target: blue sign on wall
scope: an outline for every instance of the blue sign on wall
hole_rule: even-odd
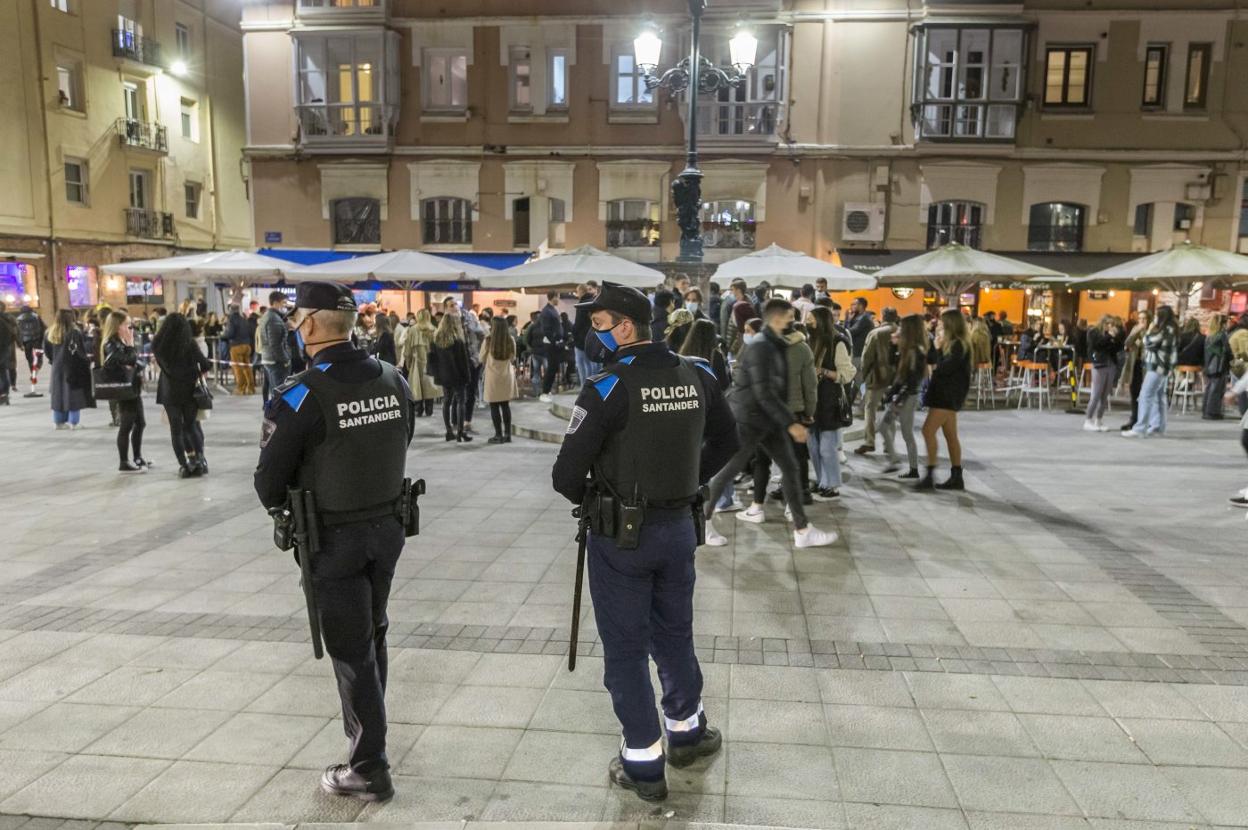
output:
[[[266,244],[282,244],[282,232],[266,231],[264,235],[264,240]]]

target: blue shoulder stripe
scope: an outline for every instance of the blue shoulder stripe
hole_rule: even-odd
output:
[[[619,360],[618,362],[627,365],[631,365],[635,359],[637,355],[627,355]]]
[[[593,385],[604,401],[605,401],[618,384],[619,378],[614,375],[609,375],[594,382]]]
[[[309,392],[308,388],[304,383],[300,383],[283,393],[282,398],[295,412],[299,411]]]
[[[695,365],[707,372],[713,378],[718,378],[714,370],[710,364],[701,360],[694,361]]]
[[[316,364],[315,367],[316,368],[323,372],[327,371],[333,364],[330,362],[325,362],[327,363]]]

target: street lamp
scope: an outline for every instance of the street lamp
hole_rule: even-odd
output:
[[[642,74],[648,90],[663,88],[675,94],[688,90],[686,167],[672,182],[672,192],[681,234],[679,262],[700,263],[703,258],[700,217],[702,173],[698,167],[697,136],[697,110],[699,93],[714,93],[719,89],[743,86],[749,69],[754,66],[758,40],[746,29],[740,28],[729,43],[732,70],[713,65],[700,52],[700,28],[706,0],[688,0],[692,23],[690,54],[671,68],[657,75],[663,42],[653,26],[644,29],[634,41],[635,64]]]

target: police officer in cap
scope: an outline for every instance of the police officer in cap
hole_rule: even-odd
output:
[[[354,347],[350,339],[358,308],[349,289],[338,284],[299,283],[292,328],[309,367],[279,386],[265,408],[260,458],[253,478],[256,491],[265,508],[279,508],[286,502],[289,486],[313,492],[320,548],[312,562],[312,584],[326,649],[332,659],[349,743],[349,763],[328,766],[320,782],[326,791],[367,801],[383,801],[394,795],[386,752],[385,688],[387,675],[386,608],[393,575],[406,536],[396,508],[403,487],[406,452],[414,427],[415,404],[402,372]]]
[[[719,750],[722,735],[709,725],[701,703],[702,677],[693,646],[694,553],[700,531],[699,487],[729,459],[737,446],[736,424],[708,362],[674,355],[663,342],[651,342],[651,307],[643,293],[607,282],[598,297],[577,305],[590,311],[592,332],[606,351],[604,372],[590,378],[579,395],[552,473],[554,489],[589,513],[588,574],[596,621],[605,654],[605,683],[623,733],[620,751],[609,763],[609,780],[649,801],[667,796],[665,761],[680,768]],[[648,657],[654,657],[662,685],[663,728],[657,719]]]

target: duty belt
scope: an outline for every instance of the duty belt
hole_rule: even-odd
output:
[[[401,518],[401,501],[398,497],[375,505],[355,510],[345,511],[319,511],[318,516],[322,525],[329,527],[374,519],[389,516]]]

